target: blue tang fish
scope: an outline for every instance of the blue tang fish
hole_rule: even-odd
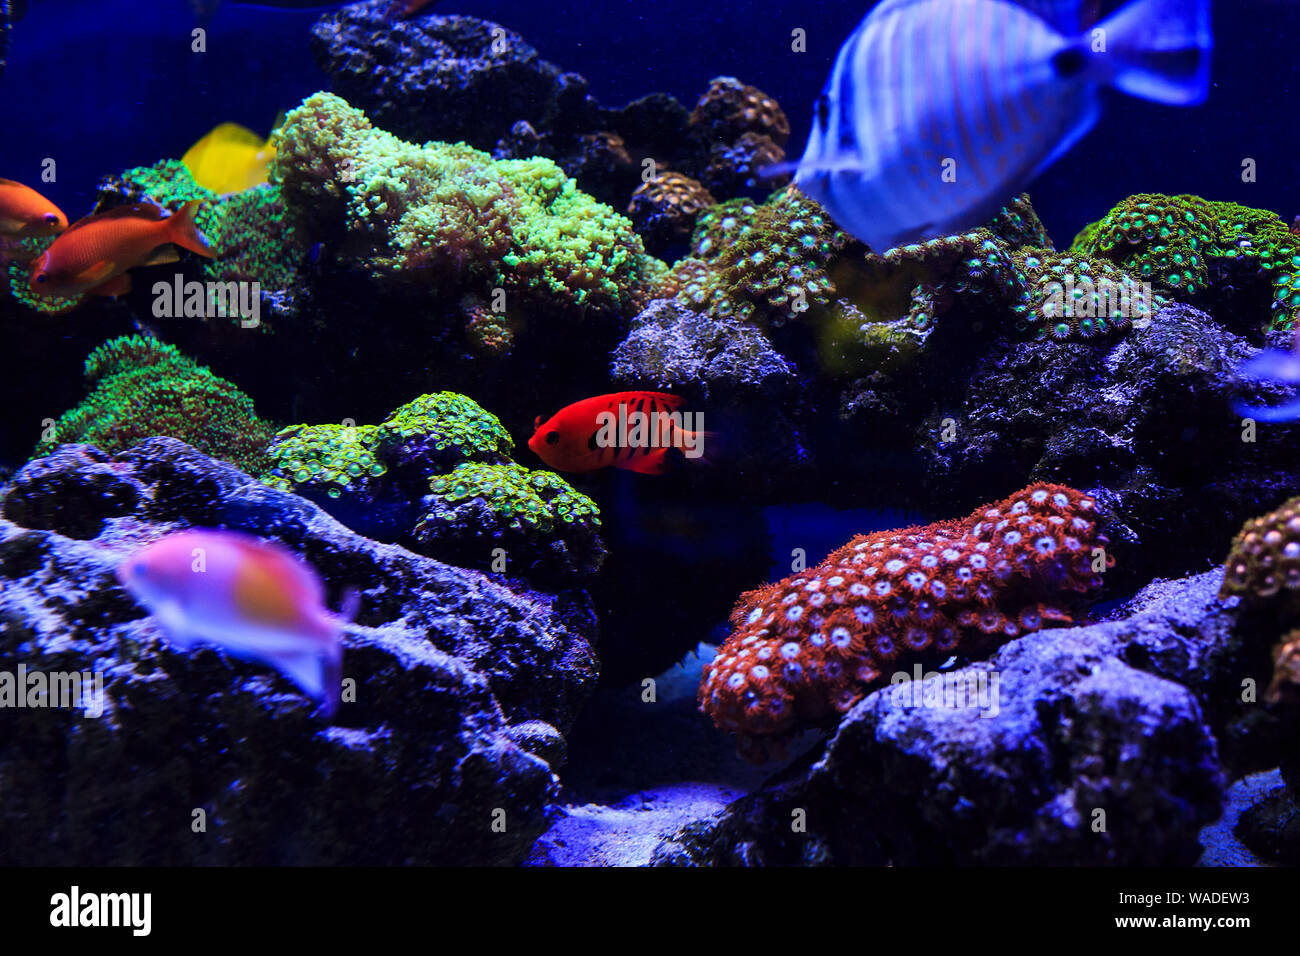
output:
[[[1267,383],[1277,386],[1300,386],[1300,351],[1264,350],[1238,369],[1238,375],[1245,382]],[[1238,415],[1268,423],[1288,422],[1300,419],[1300,394],[1279,406],[1257,406],[1238,400],[1233,403],[1234,410]]]
[[[883,0],[865,18],[841,48],[817,107],[806,151],[794,168],[798,187],[824,207],[841,227],[880,253],[900,245],[958,232],[986,222],[1033,177],[1072,147],[1099,119],[1099,89],[1108,85],[1136,96],[1172,105],[1195,105],[1208,97],[1211,38],[1208,0],[1136,0],[1082,33],[1083,0]]]

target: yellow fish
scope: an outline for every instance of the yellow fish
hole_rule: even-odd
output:
[[[241,192],[265,184],[268,180],[268,165],[275,155],[278,121],[275,129],[265,141],[256,133],[236,123],[222,123],[193,145],[183,156],[182,161],[198,185],[218,194]]]

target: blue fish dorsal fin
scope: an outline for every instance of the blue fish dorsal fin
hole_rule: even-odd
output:
[[[1009,0],[1038,17],[1058,32],[1068,37],[1075,36],[1097,19],[1098,3],[1093,0]]]
[[[1099,19],[1100,0],[989,0],[989,2],[1001,2],[1011,6],[1017,6],[1033,14],[1063,35],[1074,36]],[[869,11],[867,18],[905,10],[909,7],[932,2],[934,0],[884,0]]]

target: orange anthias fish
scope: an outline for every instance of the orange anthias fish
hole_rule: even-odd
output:
[[[282,547],[237,532],[197,529],[169,535],[131,555],[116,571],[121,582],[159,621],[170,642],[183,651],[200,644],[212,645],[235,656],[272,665],[320,703],[326,716],[333,714],[340,695],[342,649],[339,637],[352,614],[336,615],[326,610],[322,586],[314,570]]]
[[[68,225],[66,217],[62,211],[39,193],[29,187],[7,179],[0,179],[0,239],[24,239],[58,234],[66,229]]]
[[[125,294],[132,287],[128,270],[138,267],[178,261],[174,245],[211,259],[215,254],[193,220],[201,202],[192,200],[171,216],[164,217],[164,210],[147,203],[118,208],[83,218],[64,231],[29,268],[29,288],[35,295],[69,297],[84,293],[113,296]]]
[[[684,401],[680,396],[646,391],[630,391],[597,396],[569,405],[545,422],[539,416],[535,422],[536,431],[528,441],[529,448],[555,470],[578,473],[595,471],[610,466],[647,474],[664,474],[671,465],[670,453],[675,450],[688,459],[701,458],[707,433],[697,427],[702,424],[702,413],[681,412]]]

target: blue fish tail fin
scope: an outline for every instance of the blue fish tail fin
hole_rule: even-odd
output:
[[[1213,45],[1210,17],[1210,0],[1135,0],[1098,25],[1083,40],[1105,41],[1105,52],[1093,47],[1096,59],[1109,66],[1109,83],[1130,95],[1172,105],[1193,105],[1203,102],[1209,94],[1210,56]]]
[[[770,165],[761,168],[757,171],[757,175],[760,180],[772,179],[780,176],[798,172],[800,167],[798,162],[786,162]]]

